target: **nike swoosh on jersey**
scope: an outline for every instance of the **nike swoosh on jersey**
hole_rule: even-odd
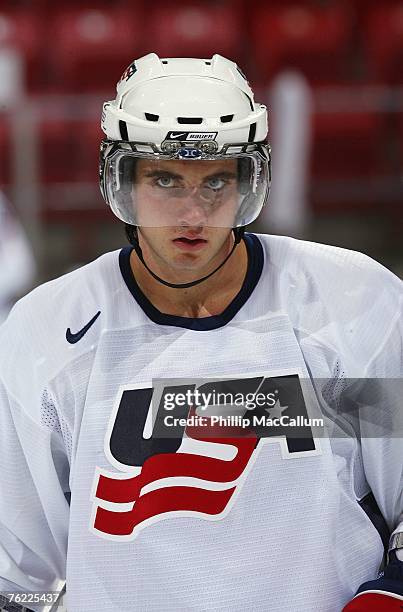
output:
[[[95,315],[81,330],[76,333],[72,333],[70,328],[67,329],[66,334],[66,339],[70,344],[74,344],[81,340],[97,319],[101,313],[101,311],[98,311]]]

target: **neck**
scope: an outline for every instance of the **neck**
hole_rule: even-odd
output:
[[[248,260],[246,247],[243,240],[237,246],[225,265],[208,279],[197,285],[187,288],[171,288],[162,284],[152,277],[138,258],[137,254],[133,251],[130,260],[132,271],[141,290],[154,306],[163,313],[184,317],[201,318],[220,314],[230,303],[241,289],[246,274]],[[214,261],[210,263],[210,269],[197,272],[188,273],[186,278],[176,275],[172,276],[172,272],[163,268],[151,255],[147,249],[143,250],[144,257],[147,264],[156,274],[165,280],[176,283],[182,283],[204,276],[213,270],[223,261],[230,251],[233,245],[233,235],[224,249]]]

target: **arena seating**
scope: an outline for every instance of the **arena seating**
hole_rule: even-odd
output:
[[[76,134],[78,123],[59,119],[48,120],[44,118],[39,124],[39,154],[40,180],[46,183],[60,183],[74,181],[76,180],[76,168],[77,152],[75,146]]]
[[[256,84],[267,84],[278,71],[290,67],[302,70],[313,84],[352,81],[359,76],[365,79],[394,83],[403,81],[403,0],[354,0],[350,1],[286,0],[280,4],[272,0],[256,0],[253,11],[249,10],[246,0],[190,0],[182,3],[171,0],[156,0],[149,5],[143,0],[134,2],[102,0],[84,4],[76,0],[57,3],[38,0],[38,10],[33,11],[29,2],[5,0],[0,10],[0,46],[14,45],[21,50],[27,63],[27,83],[29,92],[48,91],[73,92],[107,91],[131,59],[154,50],[163,56],[191,56],[210,57],[215,51],[237,60]],[[359,69],[353,64],[359,61]]]
[[[29,90],[39,90],[44,84],[44,74],[46,67],[42,64],[41,51],[41,46],[44,34],[43,25],[41,21],[33,11],[23,10],[6,10],[0,7],[0,47],[9,47],[18,49],[22,52],[26,65],[25,73],[27,86]]]
[[[100,142],[105,136],[100,127],[99,119],[93,121],[83,121],[77,130],[76,155],[77,163],[76,180],[95,184],[98,180],[99,160],[99,154]]]
[[[375,8],[369,11],[367,18],[367,27],[364,36],[364,41],[365,53],[368,65],[368,72],[380,81],[397,84],[403,84],[403,2],[389,5],[381,3]]]
[[[361,178],[384,173],[386,160],[382,147],[384,128],[382,116],[375,112],[336,112],[317,114],[314,119],[313,134],[312,177],[323,179],[334,179],[338,177],[341,180],[354,177]]]
[[[74,225],[90,219],[104,219],[108,212],[102,200],[98,185],[98,163],[100,142],[103,137],[98,118],[91,120],[83,118],[64,120],[45,120],[40,126],[39,165],[41,174],[39,179],[44,187],[42,195],[42,218],[48,222],[61,222]]]
[[[257,10],[252,21],[251,42],[257,71],[263,79],[269,80],[282,69],[290,67],[300,69],[311,82],[332,82],[345,78],[348,73],[348,56],[350,49],[353,20],[351,13],[341,6],[332,5],[326,8],[311,7],[297,5],[274,8],[269,5]]]
[[[147,27],[147,37],[149,41],[154,41],[150,46],[163,56],[210,57],[215,53],[220,53],[225,56],[239,60],[242,53],[243,35],[241,13],[237,8],[237,2],[209,3],[200,4],[191,0],[185,3],[167,1],[154,4],[149,15]]]
[[[140,53],[142,53],[143,25],[140,13],[118,8],[110,7],[104,10],[96,9],[62,9],[50,20],[49,29],[53,37],[52,51],[49,63],[53,82],[59,90],[86,92],[96,90],[107,90],[118,80],[125,66]]]

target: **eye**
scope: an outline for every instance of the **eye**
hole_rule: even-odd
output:
[[[158,186],[164,188],[171,188],[175,186],[175,182],[173,177],[167,176],[161,176],[157,178],[156,177],[155,184]]]
[[[216,190],[216,191],[222,189],[225,185],[226,183],[222,178],[218,177],[213,177],[207,180],[206,186],[211,189]]]

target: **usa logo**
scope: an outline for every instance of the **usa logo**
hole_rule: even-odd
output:
[[[215,429],[185,424],[196,416],[195,409],[183,404],[169,409],[169,420],[177,425],[167,433],[164,423],[167,418],[166,399],[174,394],[201,393],[210,398],[214,383],[206,383],[199,387],[188,383],[177,386],[165,386],[160,394],[152,387],[122,388],[115,404],[105,442],[104,452],[114,470],[96,468],[93,483],[92,497],[93,505],[90,529],[96,535],[110,540],[121,541],[133,540],[144,528],[170,517],[195,517],[211,520],[222,520],[230,511],[265,442],[279,443],[283,456],[289,458],[320,454],[319,444],[310,427],[303,428],[302,437],[293,438],[289,427],[265,430],[260,426],[244,430],[236,423],[229,427]],[[287,390],[282,395],[284,405],[277,400],[273,404],[272,413],[306,418],[307,412],[298,375],[271,378],[257,377],[225,381],[226,388],[242,388],[243,392],[256,391],[276,398],[276,388]]]
[[[119,81],[119,83],[120,83],[125,80],[126,82],[134,75],[137,70],[135,63],[134,61],[133,63],[129,65],[122,75]]]

